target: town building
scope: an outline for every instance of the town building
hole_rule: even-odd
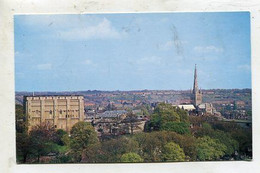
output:
[[[192,93],[191,98],[193,104],[196,110],[196,112],[200,115],[208,114],[213,115],[220,116],[222,115],[218,112],[216,110],[211,103],[203,103],[202,96],[202,91],[199,89],[198,84],[197,71],[197,67],[195,63],[194,77],[194,81]],[[188,106],[187,104],[186,108]],[[191,107],[190,104],[189,107]]]
[[[55,129],[63,129],[69,133],[73,125],[80,121],[84,121],[84,96],[77,96],[61,95],[59,96],[24,96],[24,102],[25,112],[27,117],[28,123],[28,129],[29,131],[33,128],[31,127],[45,123],[55,127]]]
[[[195,63],[194,79],[193,89],[192,96],[193,105],[196,106],[197,106],[202,103],[202,93],[200,89],[199,91],[198,85],[197,72],[197,68]]]

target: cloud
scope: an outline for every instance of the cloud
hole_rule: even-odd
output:
[[[93,63],[93,61],[89,59],[85,59],[83,62],[84,65],[92,65],[93,66],[97,64]]]
[[[140,65],[146,64],[157,65],[159,65],[163,63],[163,62],[161,57],[153,56],[149,57],[145,57],[140,59],[135,62]]]
[[[251,66],[247,64],[242,64],[244,65],[239,65],[236,67],[240,70],[245,71],[250,71],[251,70]]]
[[[84,62],[84,64],[90,65],[91,63],[92,65],[92,61],[88,59],[87,58]]]
[[[219,48],[215,46],[209,45],[211,46],[203,46],[205,47],[201,46],[197,46],[193,48],[195,49],[192,49],[196,52],[201,53],[207,53],[211,52],[220,53],[224,51],[223,48]]]
[[[37,67],[38,70],[48,70],[52,69],[52,64],[48,63],[49,64],[38,64]]]
[[[95,25],[92,25],[79,28],[72,28],[66,31],[58,31],[58,36],[61,38],[68,40],[77,40],[96,39],[117,39],[121,38],[126,34],[123,32],[119,32],[112,26],[110,21],[108,19],[104,18],[102,18],[104,19]]]

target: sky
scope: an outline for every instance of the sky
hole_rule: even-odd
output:
[[[193,85],[194,67],[197,63],[198,79],[199,87],[203,89],[218,89],[251,88],[251,58],[250,35],[250,12],[218,12],[214,13],[123,13],[117,14],[43,15],[14,15],[15,54],[15,91],[72,91],[95,90],[141,90],[145,89],[156,90],[182,90],[191,89]]]

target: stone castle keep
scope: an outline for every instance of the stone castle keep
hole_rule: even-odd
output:
[[[80,121],[84,121],[84,97],[82,96],[25,96],[24,99],[24,104],[26,112],[26,115],[28,119],[28,130],[30,131],[31,130],[33,126],[38,125],[42,123],[46,123],[51,125],[55,127],[57,129],[62,129],[68,132],[70,131],[73,125]]]

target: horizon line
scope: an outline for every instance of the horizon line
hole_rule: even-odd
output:
[[[68,91],[70,90],[58,91],[14,91],[17,92],[32,92],[30,93],[37,92],[80,92],[93,91],[110,92],[123,92],[140,91],[189,91],[193,89],[141,89],[125,90],[99,90],[95,89],[91,90],[89,89],[87,90],[72,90]],[[248,88],[249,87],[245,88],[219,88],[203,89],[199,89],[202,90],[242,90],[251,89],[252,91],[252,88]]]

